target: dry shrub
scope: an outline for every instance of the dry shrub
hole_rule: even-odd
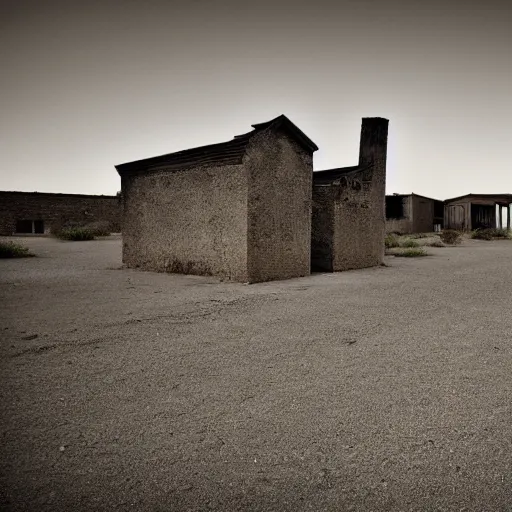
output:
[[[419,247],[419,243],[414,240],[409,238],[407,238],[400,243],[400,247],[407,248],[415,248]]]
[[[95,236],[92,232],[85,228],[79,227],[74,228],[67,228],[60,230],[56,236],[62,240],[73,241],[85,241],[94,240]]]
[[[396,235],[389,233],[385,238],[385,247],[388,249],[399,247],[400,245],[399,241]]]
[[[98,221],[87,224],[84,228],[91,232],[93,236],[98,237],[109,236],[111,233],[111,226],[109,222],[105,221]]]
[[[13,242],[0,242],[0,258],[17,258],[32,257],[36,255],[30,253],[28,248]]]
[[[502,228],[489,228],[487,229],[478,229],[471,233],[471,238],[476,239],[482,240],[505,239],[512,239],[512,233],[510,230]]]
[[[459,231],[447,229],[448,230],[443,230],[440,235],[440,237],[441,241],[445,244],[452,245],[460,244],[462,240],[462,235]]]

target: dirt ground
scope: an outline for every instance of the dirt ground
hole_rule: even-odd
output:
[[[157,274],[121,269],[121,240],[117,237],[91,242],[64,242],[48,238],[23,238],[38,258],[0,261],[1,415],[0,507],[2,511],[147,511],[254,510],[269,511],[397,511],[401,510],[510,511],[512,503],[512,241],[465,241],[461,247],[429,248],[430,257],[414,259],[387,257],[385,267],[254,285],[221,283],[211,278]]]

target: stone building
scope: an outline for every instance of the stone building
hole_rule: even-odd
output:
[[[383,262],[384,252],[385,220],[385,190],[388,120],[381,118],[364,118],[362,122],[359,161],[357,166],[314,172],[313,177],[312,242],[311,264],[312,270],[325,271],[339,271],[362,268],[378,265]]]
[[[386,196],[386,232],[403,234],[436,232],[442,230],[444,223],[444,202],[439,200],[434,199],[412,193],[413,194],[395,194]]]
[[[303,276],[310,274],[312,155],[319,148],[285,116],[280,116],[268,122],[252,125],[254,130],[225,142],[115,166],[121,178],[124,207],[123,228],[123,261],[127,266],[150,270],[218,276],[222,278],[250,283]]]
[[[119,198],[115,196],[105,196],[70,194],[27,192],[16,192],[0,191],[0,235],[31,234],[46,234],[69,223],[86,224],[100,221],[109,223],[112,231],[120,231],[121,209],[121,203]]]
[[[467,194],[467,195],[445,200],[445,227],[448,229],[465,230],[467,231],[484,228],[506,228],[510,229],[511,225],[512,201],[512,194]]]

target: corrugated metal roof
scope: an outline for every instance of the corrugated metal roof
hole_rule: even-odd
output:
[[[115,166],[119,174],[127,173],[148,172],[158,169],[165,168],[166,170],[185,169],[193,166],[208,165],[232,165],[241,163],[245,150],[250,138],[248,133],[230,141],[221,143],[204,146],[173,153],[127,163]]]
[[[386,198],[389,197],[408,197],[413,196],[433,201],[438,202],[442,202],[444,201],[433,198],[414,193],[402,194],[396,193],[392,193],[394,194],[386,194]]]
[[[357,174],[366,170],[372,167],[372,165],[362,166],[357,165],[355,166],[347,167],[331,169],[320,171],[315,171],[313,174],[313,184],[327,184],[331,183],[335,181],[343,176],[349,176]]]
[[[64,193],[38,192],[36,191],[31,192],[25,191],[0,191],[0,194],[5,195],[22,195],[36,197],[69,197],[92,198],[106,198],[111,199],[118,198],[118,196],[112,195],[92,195],[86,194]]]

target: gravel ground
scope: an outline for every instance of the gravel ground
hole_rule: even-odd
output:
[[[1,405],[0,510],[61,511],[121,510],[180,511],[190,510],[333,511],[438,510],[511,511],[512,504],[512,241],[466,241],[460,247],[430,248],[431,257],[414,259],[387,257],[385,267],[254,285],[221,283],[211,278],[165,275],[120,269],[121,240],[117,237],[91,242],[63,242],[47,238],[23,238],[38,258],[0,261]]]

